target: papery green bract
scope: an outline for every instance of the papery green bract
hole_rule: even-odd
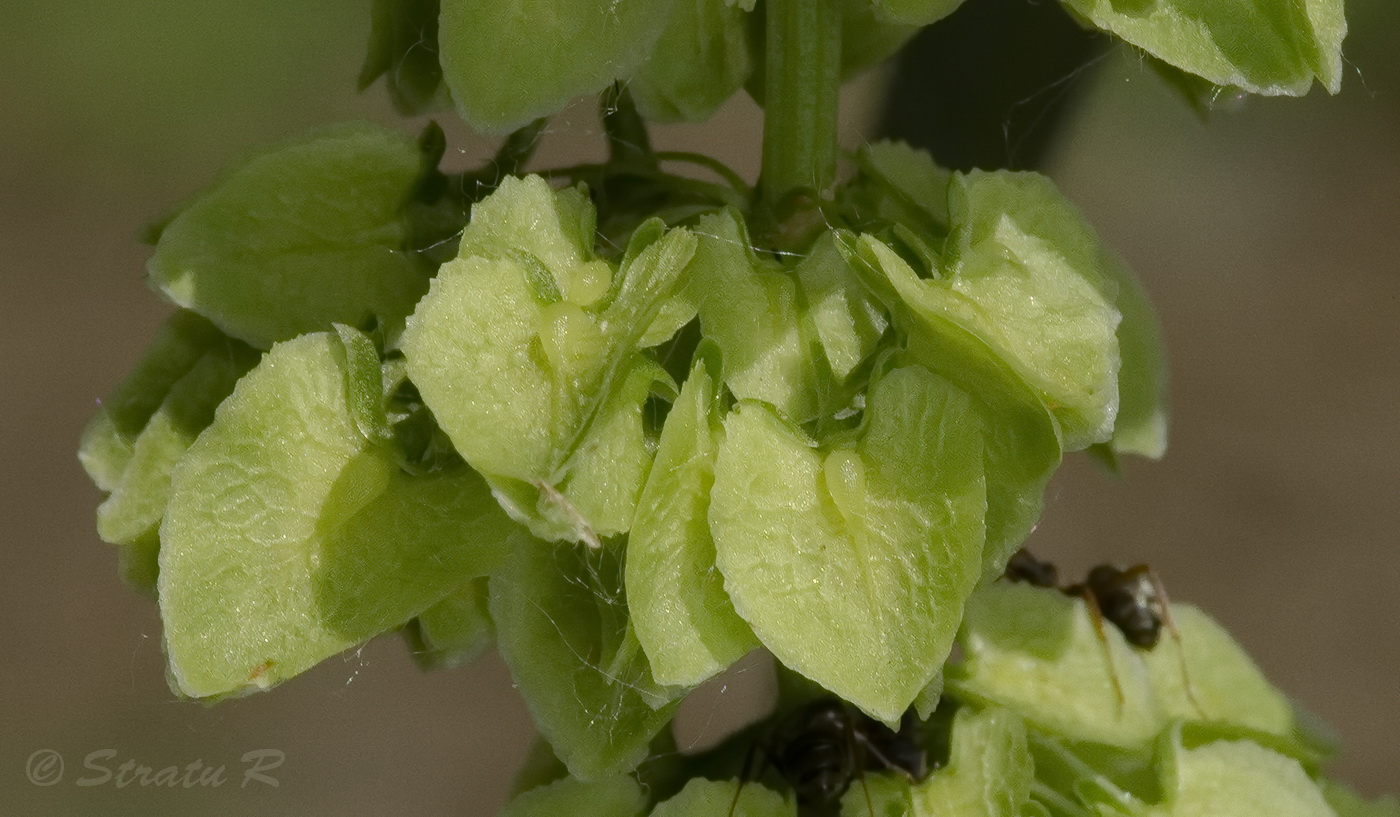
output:
[[[719,373],[710,371],[707,358],[699,358],[665,422],[655,460],[640,500],[627,545],[626,582],[629,608],[637,638],[645,650],[658,683],[693,686],[717,674],[759,644],[749,627],[734,611],[715,563],[715,549],[707,519],[716,456],[722,432]]]
[[[719,567],[737,612],[782,663],[883,721],[894,722],[935,675],[948,654],[962,605],[979,576],[985,507],[981,424],[966,394],[916,365],[886,373],[872,388],[860,437],[821,449],[763,404],[744,401],[728,418],[717,462],[709,516]]]
[[[927,304],[983,340],[1035,390],[1060,423],[1066,450],[1073,451],[1110,438],[1119,406],[1117,379],[1120,361],[1116,332],[1121,316],[1114,304],[1116,293],[1101,265],[1100,245],[1091,228],[1047,178],[1036,174],[976,171],[954,175],[948,191],[952,230],[945,254],[946,268],[935,273],[942,279],[930,284]]]
[[[619,775],[588,782],[572,779],[562,779],[528,790],[514,798],[498,817],[559,817],[564,814],[573,817],[640,817],[646,813],[646,798],[640,784],[631,776]]]
[[[600,91],[615,80],[626,79],[646,59],[669,20],[677,0],[512,0],[488,3],[477,0],[442,0],[439,36],[444,77],[463,118],[480,132],[507,133],[536,118],[556,112],[575,97]]]
[[[961,695],[1010,708],[1038,727],[1066,738],[1134,749],[1145,747],[1166,723],[1144,664],[1113,625],[1104,623],[1102,641],[1081,600],[1068,598],[1055,591],[1018,584],[997,583],[981,588],[967,603],[960,640],[965,652],[963,661],[948,668],[948,687]],[[1111,669],[1104,650],[1112,653]]]
[[[427,272],[401,247],[407,228],[401,211],[421,171],[421,155],[413,139],[375,126],[358,124],[331,127],[256,156],[189,203],[163,230],[148,268],[152,284],[177,304],[202,314],[229,334],[260,348],[309,332],[329,330],[335,322],[361,327],[373,319],[391,324],[402,319],[427,288]]]
[[[438,0],[374,0],[370,41],[358,81],[361,92],[382,75],[391,100],[398,111],[407,116],[419,115],[449,105],[450,101],[443,81],[438,48],[438,19],[440,10]]]
[[[1165,453],[1168,435],[1167,402],[1167,364],[1161,330],[1154,310],[1146,292],[1135,274],[1123,261],[1105,250],[1102,254],[1103,266],[1110,280],[1116,284],[1116,305],[1123,317],[1117,331],[1121,360],[1118,378],[1119,406],[1109,447],[1116,453],[1159,458]]]
[[[653,443],[644,427],[643,411],[649,396],[656,394],[668,400],[676,399],[675,385],[660,364],[645,356],[635,356],[619,374],[621,382],[601,406],[587,436],[567,462],[567,474],[557,487],[572,508],[560,509],[547,500],[541,507],[543,517],[554,522],[554,529],[566,528],[576,522],[571,513],[577,513],[593,531],[611,534],[630,529],[644,484],[652,464]]]
[[[703,335],[720,348],[724,382],[737,398],[767,401],[795,423],[813,419],[818,410],[817,379],[809,345],[801,330],[796,282],[776,265],[761,261],[755,253],[740,215],[730,210],[702,218],[694,229],[700,241],[685,274],[683,295],[697,307]]]
[[[729,0],[678,0],[669,23],[646,61],[633,74],[628,88],[644,116],[654,122],[704,121],[742,87],[752,70],[749,48],[749,11]]]
[[[876,351],[879,340],[890,324],[882,309],[869,297],[839,249],[833,233],[825,233],[796,267],[795,272],[805,307],[805,315],[811,322],[834,377],[843,382],[862,362]]]
[[[878,17],[896,23],[921,26],[933,23],[949,15],[959,7],[965,0],[871,0]]]
[[[507,179],[496,192],[476,205],[457,260],[445,264],[410,320],[402,344],[411,379],[462,457],[487,478],[506,509],[544,538],[589,541],[626,531],[651,460],[640,411],[649,393],[675,394],[668,375],[640,351],[645,330],[654,322],[695,246],[690,232],[642,225],[619,270],[593,255],[593,208],[579,190],[553,191],[541,178]]]
[[[916,811],[912,798],[910,780],[894,773],[866,774],[847,790],[840,803],[840,817],[869,817],[873,814],[877,817],[921,817],[921,813]]]
[[[378,383],[379,364],[353,368],[339,336],[320,332],[278,345],[243,379],[175,469],[160,541],[160,602],[173,683],[182,694],[198,697],[220,696],[269,686],[423,612],[474,575],[483,575],[505,561],[505,538],[514,527],[499,511],[479,476],[464,467],[415,478],[398,471],[388,445],[368,439],[356,423],[349,401],[355,379]]]
[[[212,421],[216,407],[232,391],[239,378],[256,364],[258,356],[256,352],[240,343],[233,341],[213,346],[169,391],[160,406],[147,422],[133,445],[132,454],[119,482],[96,512],[98,533],[105,541],[128,545],[145,536],[154,535],[165,510],[172,469],[200,432]]]
[[[477,578],[466,584],[423,612],[406,628],[415,661],[426,669],[452,669],[470,664],[491,646],[494,636],[494,628],[489,615],[487,586],[484,578]]]
[[[860,173],[839,195],[855,206],[857,220],[883,219],[918,233],[939,250],[949,228],[948,189],[953,173],[936,165],[928,153],[901,142],[882,141],[863,145],[854,156]]]
[[[1293,709],[1224,630],[1193,606],[1173,605],[1171,610],[1181,641],[1164,636],[1150,651],[1130,647],[1114,625],[1102,621],[1102,638],[1083,602],[1051,590],[1018,584],[997,583],[980,589],[969,603],[960,638],[967,652],[964,662],[950,670],[950,686],[969,696],[1013,708],[1039,727],[1072,740],[1091,741],[1131,749],[1141,748],[1173,720],[1187,720],[1190,734],[1212,737],[1248,735],[1294,756],[1316,761],[1316,754],[1298,733]],[[1124,696],[1120,705],[1113,679]]]
[[[1315,77],[1330,93],[1339,91],[1342,71],[1341,46],[1346,30],[1342,0],[1251,0],[1247,2],[1222,2],[1218,0],[1067,0],[1068,5],[1095,25],[1173,65],[1223,86],[1236,86],[1252,93],[1302,95],[1309,90]]]
[[[230,342],[227,337],[208,321],[192,312],[180,310],[167,320],[137,365],[108,397],[100,402],[98,411],[83,433],[78,452],[79,461],[95,484],[104,491],[111,491],[117,488],[133,455],[136,441],[150,419],[160,407],[172,387],[196,365],[211,347]]]
[[[911,358],[972,394],[985,427],[984,460],[987,490],[986,538],[983,553],[983,575],[988,580],[999,576],[1009,558],[1031,532],[1041,513],[1045,487],[1061,460],[1061,445],[1054,417],[994,347],[946,313],[942,306],[946,294],[936,283],[921,280],[900,256],[868,235],[860,239],[853,266],[891,310],[895,324],[905,332]]]
[[[925,781],[912,788],[913,817],[941,817],[946,814],[964,817],[1019,817],[1028,799],[1034,775],[1025,726],[1019,717],[1009,710],[993,708],[980,712],[965,709],[958,711],[953,723],[951,751],[948,766],[934,771]]]
[[[1187,750],[1169,735],[1159,767],[1163,770],[1164,804],[1147,812],[1149,817],[1302,817],[1336,817],[1318,787],[1295,760],[1273,752],[1249,741],[1220,741]]]
[[[611,547],[589,549],[570,544],[549,543],[523,537],[516,543],[516,555],[507,569],[490,581],[492,617],[496,624],[499,649],[539,729],[575,777],[595,780],[632,769],[647,756],[649,742],[672,719],[679,690],[659,686],[652,678],[646,658],[631,629],[623,589],[621,557]]]
[[[1332,781],[1324,780],[1321,785],[1324,796],[1330,806],[1336,813],[1338,817],[1400,817],[1400,802],[1393,796],[1385,796],[1373,801],[1366,800],[1344,785]]]
[[[796,803],[754,782],[716,781],[694,777],[677,795],[657,805],[649,817],[793,817],[796,813]],[[742,790],[736,796],[736,789],[742,785]]]

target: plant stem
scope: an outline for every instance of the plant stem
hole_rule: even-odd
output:
[[[763,145],[761,186],[765,201],[772,207],[796,190],[826,191],[835,181],[837,149],[837,119],[841,53],[841,10],[836,0],[767,0],[765,7],[765,122]]]

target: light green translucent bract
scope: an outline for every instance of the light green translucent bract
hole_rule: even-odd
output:
[[[891,22],[921,26],[930,24],[947,16],[957,9],[965,0],[872,0],[877,16]]]
[[[575,777],[595,780],[631,770],[647,756],[649,742],[672,720],[679,690],[663,687],[653,680],[646,658],[630,626],[623,589],[621,559],[611,546],[595,550],[568,543],[550,543],[520,536],[514,543],[515,555],[507,569],[490,580],[490,610],[497,629],[498,646],[540,732]]]
[[[600,91],[616,79],[626,79],[647,57],[667,23],[677,0],[511,0],[487,3],[475,0],[442,0],[438,35],[444,78],[465,121],[484,133],[505,133],[558,110],[575,97]]]
[[[529,790],[517,796],[500,813],[499,817],[634,817],[640,817],[646,812],[646,799],[640,784],[630,776],[620,775],[587,782],[571,779],[562,779]]]
[[[839,249],[833,233],[825,233],[795,269],[805,307],[806,316],[811,322],[833,376],[843,382],[860,364],[877,350],[879,341],[890,323],[883,312],[864,289]]]
[[[459,258],[444,265],[409,322],[402,343],[411,379],[462,457],[487,478],[506,510],[543,538],[588,541],[627,531],[650,463],[651,445],[644,432],[641,410],[651,392],[674,396],[674,386],[661,367],[640,352],[645,331],[655,320],[693,250],[695,239],[687,230],[664,230],[656,223],[643,225],[618,270],[593,255],[593,208],[579,189],[555,192],[539,177],[505,180],[499,190],[476,205],[462,241]]]
[[[1028,799],[1033,777],[1033,763],[1027,744],[1026,728],[1020,718],[1008,710],[994,708],[980,713],[965,709],[959,711],[954,719],[949,764],[912,788],[912,817],[943,817],[948,814],[963,817],[1019,817]]]
[[[1341,46],[1346,30],[1342,0],[1251,0],[1247,2],[1223,2],[1219,0],[1067,0],[1066,4],[1095,25],[1173,65],[1222,86],[1235,86],[1253,93],[1299,95],[1307,93],[1315,78],[1331,93],[1339,91],[1342,72]]]
[[[1322,781],[1323,796],[1339,817],[1400,817],[1400,800],[1393,796],[1385,796],[1369,802],[1344,785],[1331,781]]]
[[[1138,653],[1145,663],[1154,689],[1166,715],[1171,718],[1213,721],[1255,730],[1283,738],[1292,737],[1295,727],[1294,713],[1286,698],[1271,685],[1248,656],[1222,627],[1195,606],[1176,604],[1171,607],[1173,620],[1181,636],[1180,648],[1166,633],[1157,647]],[[1188,694],[1182,669],[1181,650],[1184,654],[1192,694]]]
[[[700,242],[686,271],[682,296],[696,305],[704,337],[720,347],[724,382],[737,398],[766,401],[796,423],[812,419],[817,413],[816,373],[809,344],[800,326],[797,282],[776,265],[758,259],[741,217],[730,210],[702,218],[694,229]]]
[[[746,781],[736,799],[736,789],[742,784],[737,781],[716,781],[694,777],[677,795],[657,805],[649,817],[793,817],[796,813],[796,803],[752,781]]]
[[[1091,228],[1048,179],[1035,173],[977,172],[954,175],[948,191],[952,230],[945,253],[946,279],[930,287],[929,306],[936,305],[943,315],[985,340],[1039,395],[1060,423],[1066,450],[1074,451],[1110,438],[1118,408],[1117,374],[1120,362],[1116,331],[1121,316],[1114,304],[1115,295],[1100,262],[1100,245]]]
[[[657,682],[692,687],[720,672],[759,644],[747,624],[735,614],[715,564],[715,547],[709,531],[708,515],[715,460],[722,432],[718,381],[703,359],[698,359],[664,425],[656,458],[640,500],[627,547],[626,582],[629,609],[638,640],[646,652]]]
[[[1174,720],[1200,721],[1204,732],[1227,734],[1232,730],[1268,735],[1279,748],[1305,756],[1307,752],[1298,742],[1294,715],[1285,698],[1264,679],[1250,659],[1219,626],[1193,606],[1173,604],[1172,615],[1180,634],[1180,646],[1167,633],[1151,651],[1131,647],[1112,623],[1102,622],[1102,639],[1083,601],[1050,589],[1000,582],[980,589],[968,603],[960,639],[966,651],[963,662],[949,668],[949,686],[960,694],[1014,709],[1039,728],[1068,739],[1141,750]]]
[[[148,268],[152,283],[171,300],[206,317],[229,334],[260,348],[309,332],[329,330],[334,322],[363,326],[372,319],[392,323],[402,319],[427,288],[427,274],[401,246],[407,229],[400,212],[421,172],[421,156],[411,137],[364,123],[334,126],[255,156],[191,202],[163,230]]]
[[[241,344],[224,343],[214,346],[173,386],[134,442],[131,458],[110,495],[97,509],[98,534],[107,542],[130,545],[144,536],[153,535],[165,511],[172,469],[200,432],[212,421],[216,407],[233,389],[239,378],[257,362],[257,354]]]
[[[352,370],[339,336],[320,332],[275,346],[218,409],[214,420],[176,466],[161,536],[159,594],[172,679],[179,693],[198,697],[221,696],[268,686],[295,675],[327,657],[407,621],[451,593],[466,580],[499,567],[505,559],[505,539],[512,526],[498,510],[481,479],[466,467],[413,478],[396,469],[391,450],[368,439],[353,419],[350,399],[355,379],[378,382],[379,366]]]
[[[963,663],[949,667],[948,687],[973,698],[1013,709],[1041,729],[1064,737],[1138,749],[1152,742],[1166,722],[1143,663],[1113,625],[1104,623],[1102,642],[1081,600],[1068,598],[1055,591],[1026,585],[997,583],[980,589],[967,604],[960,639],[965,651]],[[1111,670],[1104,649],[1112,651]]]
[[[475,579],[418,615],[412,629],[418,640],[413,644],[415,662],[428,669],[454,669],[471,663],[492,645],[494,630],[487,607],[488,594],[485,579]]]
[[[716,465],[709,517],[719,566],[737,612],[782,663],[880,719],[894,723],[936,674],[949,652],[961,607],[979,576],[985,507],[980,424],[967,395],[921,367],[909,366],[887,373],[871,388],[864,428],[857,439],[820,449],[762,403],[745,402],[730,415]],[[860,650],[861,660],[850,661],[852,648]]]
[[[704,121],[743,86],[752,70],[749,48],[749,10],[728,0],[678,0],[674,13],[648,59],[637,69],[628,86],[640,110],[647,119],[655,122]]]
[[[881,243],[867,236],[860,239],[859,255],[868,264],[855,267],[872,274],[869,282],[891,307],[895,323],[907,333],[909,357],[970,392],[985,426],[984,467],[987,477],[986,537],[983,553],[983,576],[989,580],[1001,574],[1007,560],[1028,536],[1041,514],[1044,488],[1062,459],[1057,423],[1045,406],[988,343],[944,315],[933,301],[938,297],[897,254]]]
[[[117,488],[134,453],[134,445],[147,423],[160,407],[173,386],[193,368],[214,345],[229,343],[229,339],[208,321],[192,312],[180,310],[167,320],[136,366],[108,397],[100,401],[98,412],[84,431],[79,447],[78,458],[88,475],[101,490],[111,491]]]
[[[1188,750],[1169,738],[1159,765],[1163,773],[1164,803],[1147,811],[1147,817],[1295,817],[1335,817],[1336,813],[1327,803],[1318,787],[1296,761],[1248,741],[1219,741]]]
[[[1112,437],[1107,443],[1115,453],[1159,458],[1165,453],[1168,435],[1167,404],[1167,363],[1161,331],[1154,309],[1145,290],[1135,274],[1124,262],[1105,249],[1100,256],[1108,278],[1116,285],[1117,295],[1115,303],[1123,317],[1117,331],[1121,362],[1118,378],[1119,406]]]

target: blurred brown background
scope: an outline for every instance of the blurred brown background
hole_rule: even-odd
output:
[[[133,363],[168,310],[142,283],[146,249],[134,240],[141,226],[202,186],[233,156],[316,123],[357,117],[394,122],[378,90],[354,96],[353,81],[368,28],[368,0],[94,2],[75,7],[0,0],[0,264],[5,304],[1,380],[0,603],[5,625],[0,676],[0,813],[21,815],[378,814],[492,814],[531,737],[528,717],[496,659],[451,673],[420,674],[396,638],[380,639],[268,694],[208,708],[174,699],[164,681],[155,607],[117,582],[113,549],[97,540],[92,519],[98,496],[74,460],[77,437],[93,408]],[[1055,481],[1035,547],[1074,574],[1103,559],[1153,562],[1177,599],[1198,602],[1226,624],[1280,686],[1337,728],[1350,750],[1335,772],[1369,794],[1400,790],[1400,608],[1397,604],[1400,462],[1400,245],[1400,49],[1400,9],[1388,0],[1350,0],[1349,74],[1339,98],[1252,101],[1203,125],[1129,55],[1104,65],[1050,172],[1142,276],[1158,302],[1174,361],[1173,446],[1163,463],[1132,462],[1119,482],[1076,457]],[[128,758],[146,766],[228,765],[231,781],[218,789],[76,787],[85,756],[108,748],[112,770]],[[751,103],[731,104],[717,124],[662,131],[658,143],[714,151],[752,175],[758,135]],[[238,783],[244,752],[283,751],[277,786]],[[43,788],[26,780],[26,760],[47,748],[68,762],[63,781]],[[869,83],[848,93],[848,140],[867,137],[875,99]],[[590,111],[585,105],[557,122],[598,150]],[[463,164],[485,158],[491,146],[456,133]],[[556,136],[541,158],[548,162],[569,150]]]

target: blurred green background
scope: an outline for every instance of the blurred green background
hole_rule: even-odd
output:
[[[92,530],[97,494],[75,462],[76,439],[98,400],[127,372],[169,309],[144,286],[139,228],[209,182],[221,166],[251,149],[318,123],[350,118],[396,122],[377,87],[357,96],[352,86],[368,29],[368,0],[89,2],[80,7],[0,0],[0,260],[5,304],[0,399],[3,666],[0,676],[0,813],[17,815],[382,814],[485,814],[494,811],[530,739],[529,718],[494,657],[466,670],[423,675],[392,636],[330,662],[273,693],[211,707],[176,700],[165,685],[155,606],[118,583],[113,552]],[[1336,727],[1349,749],[1335,771],[1369,795],[1400,788],[1400,608],[1397,604],[1400,462],[1400,229],[1400,6],[1388,0],[1350,0],[1349,74],[1338,98],[1253,99],[1202,124],[1131,55],[1120,53],[1102,65],[1049,171],[1141,275],[1159,304],[1174,364],[1173,447],[1162,464],[1132,462],[1120,482],[1075,458],[1052,486],[1045,520],[1030,544],[1075,575],[1101,560],[1154,563],[1176,599],[1197,602],[1225,622],[1281,687]],[[230,782],[216,789],[77,787],[85,756],[109,748],[111,769],[129,759],[146,766],[227,765]],[[712,151],[753,175],[759,130],[753,104],[740,99],[707,126],[669,128],[656,136],[660,145]],[[590,111],[585,105],[559,116],[542,161],[599,149]],[[869,138],[878,92],[870,80],[847,92],[846,140]],[[263,748],[285,753],[269,784],[239,786],[243,754]],[[26,780],[26,761],[44,748],[59,752],[68,766],[60,783],[42,788]],[[492,145],[452,129],[453,163],[481,161]],[[721,719],[740,704],[717,693],[701,705],[698,722]]]

